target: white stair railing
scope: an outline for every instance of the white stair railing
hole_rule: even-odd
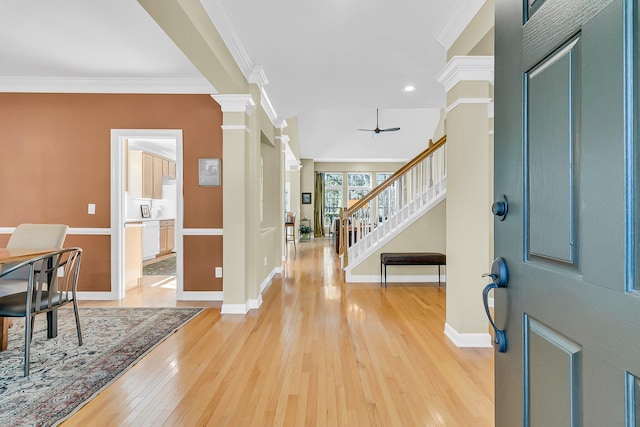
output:
[[[421,215],[443,199],[446,191],[446,135],[435,143],[430,140],[430,146],[351,207],[342,209],[340,217],[340,253],[343,257],[343,268],[370,254],[389,236],[417,216]]]

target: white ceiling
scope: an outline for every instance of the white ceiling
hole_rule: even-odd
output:
[[[301,158],[336,159],[408,159],[424,148],[436,125],[439,109],[444,106],[445,92],[434,76],[445,66],[445,48],[436,41],[436,34],[459,1],[403,0],[399,2],[384,0],[326,0],[318,2],[301,2],[297,0],[202,0],[204,4],[213,2],[226,11],[253,65],[262,66],[269,81],[266,91],[280,119],[298,116]],[[41,1],[1,1],[0,7],[0,90],[7,90],[7,84],[42,79],[159,79],[164,82],[183,80],[204,81],[203,87],[215,91],[139,4],[131,0],[112,0],[108,2],[67,0]],[[375,127],[375,108],[380,108],[380,128],[400,126],[402,130],[372,138],[370,134],[354,129]],[[417,88],[414,93],[405,93],[402,89],[410,83]]]

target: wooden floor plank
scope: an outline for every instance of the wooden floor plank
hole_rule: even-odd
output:
[[[329,238],[299,243],[296,251],[291,247],[281,276],[276,276],[263,296],[263,306],[245,315],[220,315],[220,303],[175,302],[175,291],[164,288],[142,286],[129,292],[124,300],[116,302],[81,301],[81,306],[132,306],[141,305],[176,306],[204,306],[206,311],[179,330],[65,422],[62,426],[162,426],[475,426],[493,426],[493,349],[458,349],[444,334],[446,288],[431,284],[395,284],[383,290],[378,283],[345,284]]]

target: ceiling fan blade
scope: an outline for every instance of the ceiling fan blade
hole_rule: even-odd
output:
[[[373,129],[356,129],[360,131],[375,132],[375,130]]]
[[[385,132],[396,131],[400,130],[400,127],[395,127],[393,128],[381,129],[380,132]]]

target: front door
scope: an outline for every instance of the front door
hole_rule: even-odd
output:
[[[638,25],[638,0],[496,0],[495,129],[495,195],[505,194],[508,204],[506,218],[495,221],[495,255],[505,259],[510,277],[507,288],[494,290],[496,325],[506,331],[507,349],[495,354],[496,426],[640,426],[640,270],[638,266],[640,222],[639,150],[637,141]]]

